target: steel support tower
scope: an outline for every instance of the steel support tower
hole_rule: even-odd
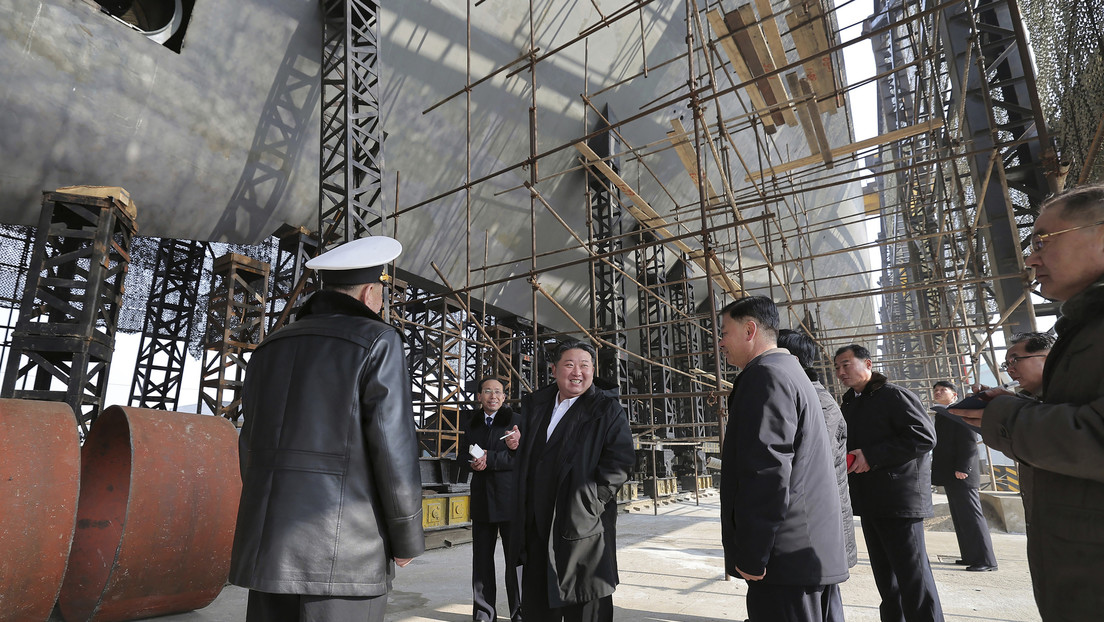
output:
[[[285,225],[276,231],[274,235],[278,240],[276,263],[271,272],[271,292],[269,298],[266,332],[271,332],[285,307],[290,304],[295,312],[309,294],[318,288],[312,273],[296,296],[296,287],[302,277],[306,274],[305,263],[312,257],[316,255],[319,243],[317,236],[304,228]]]
[[[642,286],[638,291],[638,316],[640,327],[640,351],[643,357],[656,364],[649,365],[645,373],[643,393],[651,395],[648,401],[650,415],[649,420],[656,438],[674,438],[674,431],[670,424],[675,422],[675,414],[671,399],[667,397],[672,391],[672,375],[669,367],[672,361],[669,331],[671,316],[666,283],[665,248],[657,243],[654,235],[640,229],[638,239],[641,247],[634,252],[638,273],[638,281]]]
[[[270,264],[229,252],[214,261],[204,344],[203,373],[200,386],[200,412],[204,405],[214,414],[225,417],[240,426],[242,389],[249,356],[265,336],[268,282],[270,270]]]
[[[199,289],[204,262],[209,245],[204,242],[162,238],[159,243],[135,369],[130,391],[130,406],[177,411],[189,344],[194,331],[193,315],[197,306]]]
[[[135,219],[123,199],[48,192],[44,196],[39,222],[17,322],[8,356],[1,395],[8,398],[67,402],[73,409],[83,437],[103,407],[125,278],[129,265],[131,240],[136,231]]]
[[[369,0],[323,0],[322,107],[319,232],[323,232],[322,250],[368,235],[381,221],[380,203],[383,137],[379,117],[379,25],[380,3]]]

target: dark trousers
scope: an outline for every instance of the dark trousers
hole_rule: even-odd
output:
[[[760,581],[748,581],[748,591],[746,599],[749,622],[844,622],[843,607],[838,585],[816,586],[798,586],[765,584]]]
[[[989,531],[982,509],[978,489],[962,480],[957,480],[944,486],[950,512],[962,558],[969,565],[983,564],[988,565],[997,565]]]
[[[383,622],[387,599],[387,594],[373,597],[342,597],[268,593],[252,590],[248,591],[246,622]]]
[[[495,554],[499,533],[502,539],[504,552],[510,549],[510,522],[492,522],[472,521],[473,555],[472,576],[473,598],[473,618],[477,621],[496,621],[497,584],[496,579]],[[505,573],[505,581],[510,615],[510,619],[516,622],[521,621],[521,597],[520,588],[521,568],[512,566],[507,561]]]
[[[549,578],[547,569],[549,562],[543,543],[537,538],[532,546],[526,545],[526,560],[523,569],[522,589],[524,594],[523,609],[525,622],[613,622],[613,608],[612,595],[582,603],[571,604],[561,607],[551,607],[548,600]]]
[[[882,600],[880,610],[882,622],[942,622],[944,618],[936,587],[927,556],[922,519],[867,517],[863,516],[861,523],[868,549],[872,571]]]

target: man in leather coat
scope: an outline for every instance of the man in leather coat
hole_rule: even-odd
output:
[[[607,621],[613,619],[612,595],[618,582],[616,558],[616,495],[636,460],[627,417],[614,392],[601,390],[593,384],[595,349],[588,343],[577,341],[561,344],[553,354],[555,383],[526,396],[522,402],[523,419],[527,426],[518,451],[518,512],[514,521],[510,559],[523,563],[523,609],[526,622],[567,621]]]
[[[294,323],[273,333],[258,346],[250,359],[243,391],[244,424],[239,443],[243,486],[231,563],[230,582],[249,589],[247,616],[248,622],[383,620],[386,598],[396,569],[424,551],[417,442],[412,413],[410,384],[402,341],[398,331],[380,318],[384,289],[380,280],[384,266],[402,252],[398,241],[380,236],[351,241],[310,261],[306,266],[320,270],[324,288],[306,302]]]

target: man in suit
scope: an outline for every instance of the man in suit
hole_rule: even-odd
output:
[[[935,420],[937,443],[932,453],[932,484],[944,487],[961,555],[956,563],[967,566],[966,570],[974,572],[992,571],[998,569],[987,523],[983,514],[978,490],[980,481],[977,452],[977,435],[966,427],[942,415],[936,415]],[[937,381],[933,387],[933,399],[936,404],[949,405],[957,401],[958,395],[953,384],[947,381]]]
[[[869,350],[853,343],[837,350],[834,361],[837,378],[850,389],[843,396],[841,408],[847,423],[849,454],[856,456],[848,471],[854,515],[860,516],[875,581],[881,597],[880,614],[882,622],[942,622],[944,618],[926,550],[923,519],[932,516],[930,452],[936,443],[934,424],[916,395],[904,388],[888,382],[886,376],[873,371]]]
[[[515,455],[518,445],[520,416],[503,404],[506,397],[504,383],[496,377],[486,377],[479,381],[477,399],[480,405],[463,424],[460,456],[471,457],[470,513],[472,525],[473,551],[472,577],[473,597],[473,619],[477,622],[494,622],[496,618],[496,576],[494,559],[498,536],[502,536],[504,557],[510,546],[510,523],[516,512]],[[511,622],[521,622],[520,568],[507,563],[505,576]]]
[[[522,398],[522,413],[526,426],[518,456],[518,513],[513,524],[510,561],[520,560],[523,565],[524,614],[527,622],[596,622],[613,620],[612,594],[618,582],[616,558],[616,495],[636,460],[627,418],[614,390],[600,390],[594,383],[595,348],[586,342],[573,341],[560,344],[553,355],[555,383]]]
[[[721,496],[721,525],[726,571],[748,581],[746,604],[750,622],[823,622],[844,620],[838,584],[849,578],[838,490],[833,467],[833,458],[819,397],[797,358],[776,345],[779,319],[777,306],[766,296],[752,296],[735,301],[720,311],[721,327],[718,343],[728,364],[741,369],[728,400],[729,415],[723,448]]]

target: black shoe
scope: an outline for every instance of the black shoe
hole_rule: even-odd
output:
[[[997,565],[991,565],[982,563],[984,564],[976,564],[968,566],[965,570],[972,572],[982,572],[995,571],[998,569]]]
[[[957,559],[953,562],[957,565],[962,565],[966,566],[973,565],[968,562],[962,559]]]

